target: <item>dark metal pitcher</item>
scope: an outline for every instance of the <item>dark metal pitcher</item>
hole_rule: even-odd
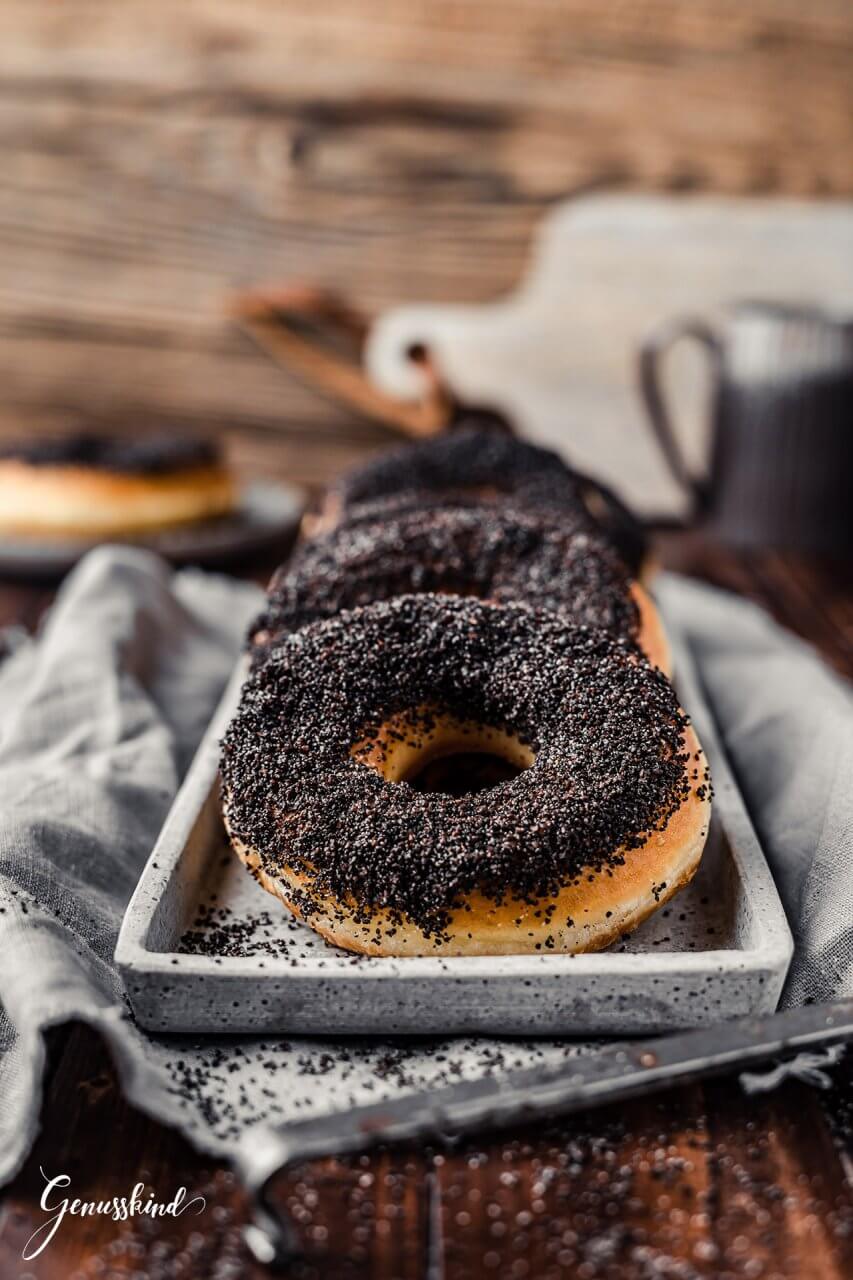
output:
[[[853,554],[853,323],[839,321],[818,310],[754,303],[737,305],[718,326],[695,318],[679,318],[648,338],[640,351],[640,384],[648,415],[664,454],[676,478],[693,497],[694,513],[708,530],[723,539],[742,545],[770,545]],[[702,344],[712,364],[712,441],[708,477],[699,479],[690,474],[672,426],[662,384],[661,364],[666,351],[684,337]]]

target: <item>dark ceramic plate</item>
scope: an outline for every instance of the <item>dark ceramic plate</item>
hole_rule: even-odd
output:
[[[305,497],[301,491],[288,485],[259,482],[246,486],[236,511],[232,515],[133,538],[133,545],[146,547],[176,564],[218,565],[246,556],[285,547],[294,534],[304,507]],[[6,575],[53,578],[63,575],[98,542],[67,539],[7,538],[0,538],[0,575]]]

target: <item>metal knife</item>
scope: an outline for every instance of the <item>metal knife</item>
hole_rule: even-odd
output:
[[[761,1018],[750,1017],[642,1042],[620,1043],[556,1066],[539,1066],[428,1091],[407,1093],[394,1099],[291,1123],[266,1131],[235,1157],[235,1167],[253,1198],[254,1220],[246,1229],[246,1240],[257,1260],[269,1266],[282,1265],[299,1252],[291,1226],[274,1212],[269,1195],[271,1180],[289,1165],[329,1155],[359,1152],[377,1144],[429,1138],[442,1139],[523,1122],[538,1117],[558,1117],[673,1086],[853,1039],[853,998],[830,1004],[806,1006]]]

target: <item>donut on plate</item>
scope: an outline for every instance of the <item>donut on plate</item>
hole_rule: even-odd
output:
[[[551,612],[428,594],[399,597],[313,624],[282,639],[250,677],[221,747],[222,809],[232,845],[262,885],[333,944],[374,955],[490,954],[598,950],[641,922],[692,877],[699,863],[709,823],[710,791],[702,750],[667,678],[632,647],[604,632],[570,628]]]
[[[131,438],[79,434],[57,439],[40,439],[0,444],[0,533],[22,536],[98,539],[148,532],[226,514],[235,507],[236,489],[216,442],[196,437],[160,434]]]
[[[509,498],[513,505],[541,512],[548,510],[576,522],[583,517],[600,530],[615,546],[634,576],[639,576],[647,553],[645,533],[635,517],[611,489],[568,467],[556,453],[524,441],[492,426],[462,424],[444,436],[391,449],[345,476],[327,494],[319,514],[308,518],[305,532],[314,537],[341,522],[360,522],[362,509],[382,502],[385,515],[420,504],[464,498],[481,503],[495,503]]]
[[[266,608],[253,626],[250,641],[256,656],[283,634],[342,610],[409,593],[430,592],[477,597],[500,603],[515,601],[557,611],[574,624],[601,627],[638,644],[653,664],[669,670],[669,649],[657,610],[643,587],[630,580],[623,563],[602,536],[583,519],[578,525],[549,523],[526,511],[504,508],[414,508],[382,520],[340,526],[329,534],[304,544],[293,563],[279,571],[271,581]]]

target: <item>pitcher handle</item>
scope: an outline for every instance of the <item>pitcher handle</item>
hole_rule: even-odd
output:
[[[699,508],[705,503],[706,491],[704,483],[691,474],[677,437],[663,390],[661,371],[663,359],[676,342],[684,338],[691,338],[705,348],[711,361],[712,372],[716,384],[721,369],[723,352],[719,336],[704,320],[686,315],[670,321],[643,341],[639,354],[639,379],[641,395],[658,444],[677,482],[692,497],[695,507]]]

